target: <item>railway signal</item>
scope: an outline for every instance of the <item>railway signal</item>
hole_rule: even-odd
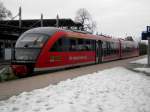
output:
[[[150,68],[150,26],[147,26],[147,30],[142,32],[142,40],[148,40],[148,51],[147,49],[148,53],[147,51],[148,57],[148,65]]]

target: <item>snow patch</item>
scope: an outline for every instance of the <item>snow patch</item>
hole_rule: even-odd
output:
[[[147,64],[147,58],[142,58],[144,59],[140,59],[135,61],[130,62],[130,63],[141,64]]]
[[[134,70],[141,72],[150,73],[150,68],[134,68]]]
[[[4,101],[0,101],[0,112],[63,112],[61,111],[68,112],[150,112],[150,78],[141,74],[133,72],[121,67],[115,67],[117,68],[110,69],[79,77],[71,80],[69,79],[65,81],[63,81],[56,85],[49,85],[48,87],[41,89],[34,90],[30,92],[24,92],[17,96],[14,96],[9,99]]]

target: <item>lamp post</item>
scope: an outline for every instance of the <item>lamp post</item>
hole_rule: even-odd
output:
[[[56,27],[59,27],[59,17],[57,13],[56,20]]]
[[[19,28],[23,27],[22,26],[22,14],[21,5],[19,8]]]
[[[43,14],[41,14],[41,27],[43,27]]]

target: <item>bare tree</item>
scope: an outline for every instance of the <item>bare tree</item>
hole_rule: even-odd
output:
[[[82,30],[88,31],[92,33],[96,30],[96,21],[93,21],[93,20],[90,13],[84,8],[82,8],[78,10],[76,14],[75,20],[76,22],[80,22],[83,26],[83,29]]]
[[[4,20],[5,19],[13,17],[12,16],[12,14],[10,10],[6,9],[6,8],[0,0],[0,20]]]
[[[124,39],[130,41],[134,41],[132,36],[128,36]]]

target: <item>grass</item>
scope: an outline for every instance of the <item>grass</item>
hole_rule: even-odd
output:
[[[17,79],[17,78],[13,73],[10,67],[11,66],[4,66],[0,71],[0,82],[2,82],[12,80]]]

